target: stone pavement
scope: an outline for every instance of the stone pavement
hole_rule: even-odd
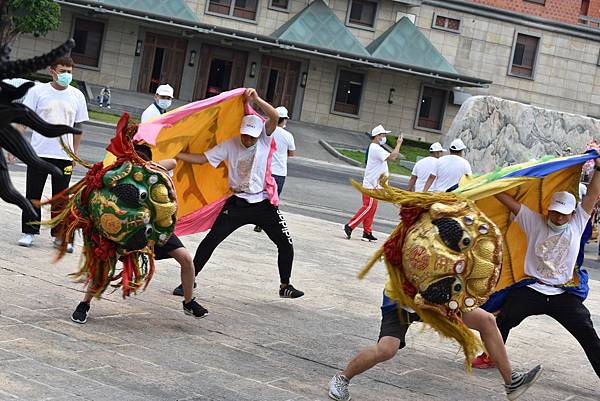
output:
[[[292,283],[307,293],[299,300],[280,300],[277,295],[276,250],[265,234],[255,234],[250,226],[241,229],[222,244],[199,277],[197,295],[211,314],[200,321],[182,314],[180,299],[169,294],[179,282],[178,269],[174,261],[158,261],[157,274],[147,290],[125,301],[116,292],[93,304],[87,325],[73,324],[68,317],[82,296],[81,287],[66,276],[75,270],[80,248],[60,262],[52,265],[53,250],[46,230],[31,249],[15,246],[20,230],[20,210],[3,202],[0,207],[0,220],[4,222],[0,240],[0,400],[201,400],[254,401],[327,400],[326,389],[329,379],[360,349],[373,343],[378,334],[380,293],[385,277],[383,265],[379,265],[361,282],[355,276],[377,246],[357,240],[344,240],[339,225],[288,213],[288,220],[295,243],[296,253]],[[504,400],[500,377],[495,370],[476,371],[470,376],[464,370],[462,354],[454,343],[443,339],[417,323],[408,331],[407,346],[396,358],[354,379],[351,388],[354,400],[475,401]],[[546,370],[536,386],[521,399],[525,401],[591,401],[600,399],[600,383],[580,348],[565,330],[548,317],[532,317],[511,333],[508,349],[515,366],[524,369],[542,361]],[[600,282],[592,280],[588,304],[597,328],[600,324]],[[194,250],[202,234],[183,238],[188,249]],[[13,175],[17,187],[23,188],[24,174],[16,171]]]

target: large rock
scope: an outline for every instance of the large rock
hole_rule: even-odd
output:
[[[472,166],[474,172],[485,173],[493,170],[497,167],[523,162],[546,155],[566,155],[571,149],[573,153],[583,153],[593,137],[600,138],[600,120],[578,115],[570,114],[528,105],[491,96],[476,96],[470,98],[464,103],[456,116],[450,129],[444,137],[444,144],[446,149],[454,138],[461,138],[467,147],[465,156]]]

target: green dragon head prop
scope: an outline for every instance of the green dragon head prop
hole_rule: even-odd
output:
[[[142,159],[135,151],[130,139],[138,127],[128,127],[128,115],[124,113],[117,126],[117,134],[106,149],[116,157],[116,162],[106,165],[100,162],[90,166],[71,153],[72,158],[90,169],[85,177],[75,185],[47,202],[59,207],[60,214],[46,224],[60,228],[60,235],[63,245],[58,258],[64,256],[66,245],[72,241],[76,230],[82,231],[84,241],[81,268],[74,276],[86,282],[89,292],[99,297],[111,283],[115,287],[122,287],[124,297],[150,282],[154,269],[154,246],[165,244],[173,232],[176,224],[177,203],[173,184],[166,170],[158,164]],[[122,269],[117,269],[117,261],[122,261]]]

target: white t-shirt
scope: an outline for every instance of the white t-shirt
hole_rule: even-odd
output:
[[[85,98],[82,92],[74,87],[70,86],[63,90],[54,89],[50,83],[36,85],[30,89],[24,99],[23,104],[35,111],[42,119],[51,124],[58,124],[67,125],[72,127],[76,123],[80,123],[88,120],[88,113]],[[38,156],[42,157],[65,160],[72,160],[63,149],[58,138],[47,138],[33,130],[31,141],[32,146],[36,152]],[[73,134],[66,134],[62,136],[64,142],[73,150]]]
[[[149,120],[161,115],[162,113],[154,103],[153,103],[145,109],[141,116],[141,120],[139,120],[143,123]]]
[[[282,176],[287,176],[287,167],[288,151],[296,151],[293,135],[288,131],[283,128],[278,126],[272,133],[273,140],[275,140],[277,148],[273,155],[271,165],[271,171],[273,175]]]
[[[437,177],[429,190],[433,192],[444,192],[451,187],[459,183],[460,179],[466,174],[472,174],[471,166],[467,160],[457,155],[451,155],[453,154],[439,157],[434,174]]]
[[[411,174],[417,178],[415,185],[415,192],[422,192],[425,185],[429,177],[432,173],[435,174],[438,161],[439,159],[432,156],[428,156],[416,162],[414,166]]]
[[[379,181],[381,175],[389,176],[388,164],[386,160],[390,154],[381,146],[379,144],[371,143],[368,149],[368,155],[363,182],[363,187],[367,189],[372,189],[381,188]]]
[[[265,189],[265,179],[267,167],[268,156],[270,151],[272,136],[267,136],[263,128],[263,132],[259,137],[255,147],[248,149],[243,146],[239,137],[233,138],[219,144],[213,148],[205,152],[208,162],[215,168],[222,162],[228,160],[228,179],[230,188],[235,195],[246,200],[251,203],[257,203],[269,198]]]
[[[545,283],[553,285],[563,285],[572,279],[574,269],[580,246],[580,240],[590,216],[579,204],[575,210],[575,214],[571,219],[566,230],[558,234],[548,227],[545,217],[532,211],[522,204],[515,220],[527,236],[527,250],[525,260],[525,274],[534,277]],[[528,286],[547,295],[555,295],[564,292],[562,289],[537,283]]]

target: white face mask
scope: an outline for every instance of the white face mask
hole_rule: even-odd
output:
[[[556,233],[560,233],[564,232],[567,228],[568,227],[568,223],[567,223],[560,225],[556,225],[556,224],[552,222],[550,218],[547,219],[547,224],[550,229],[554,232]]]
[[[164,110],[168,109],[171,105],[172,101],[168,99],[159,99],[157,102],[157,104],[160,108]]]
[[[382,145],[386,144],[387,141],[387,137],[382,137],[384,138],[380,139],[379,144]]]

